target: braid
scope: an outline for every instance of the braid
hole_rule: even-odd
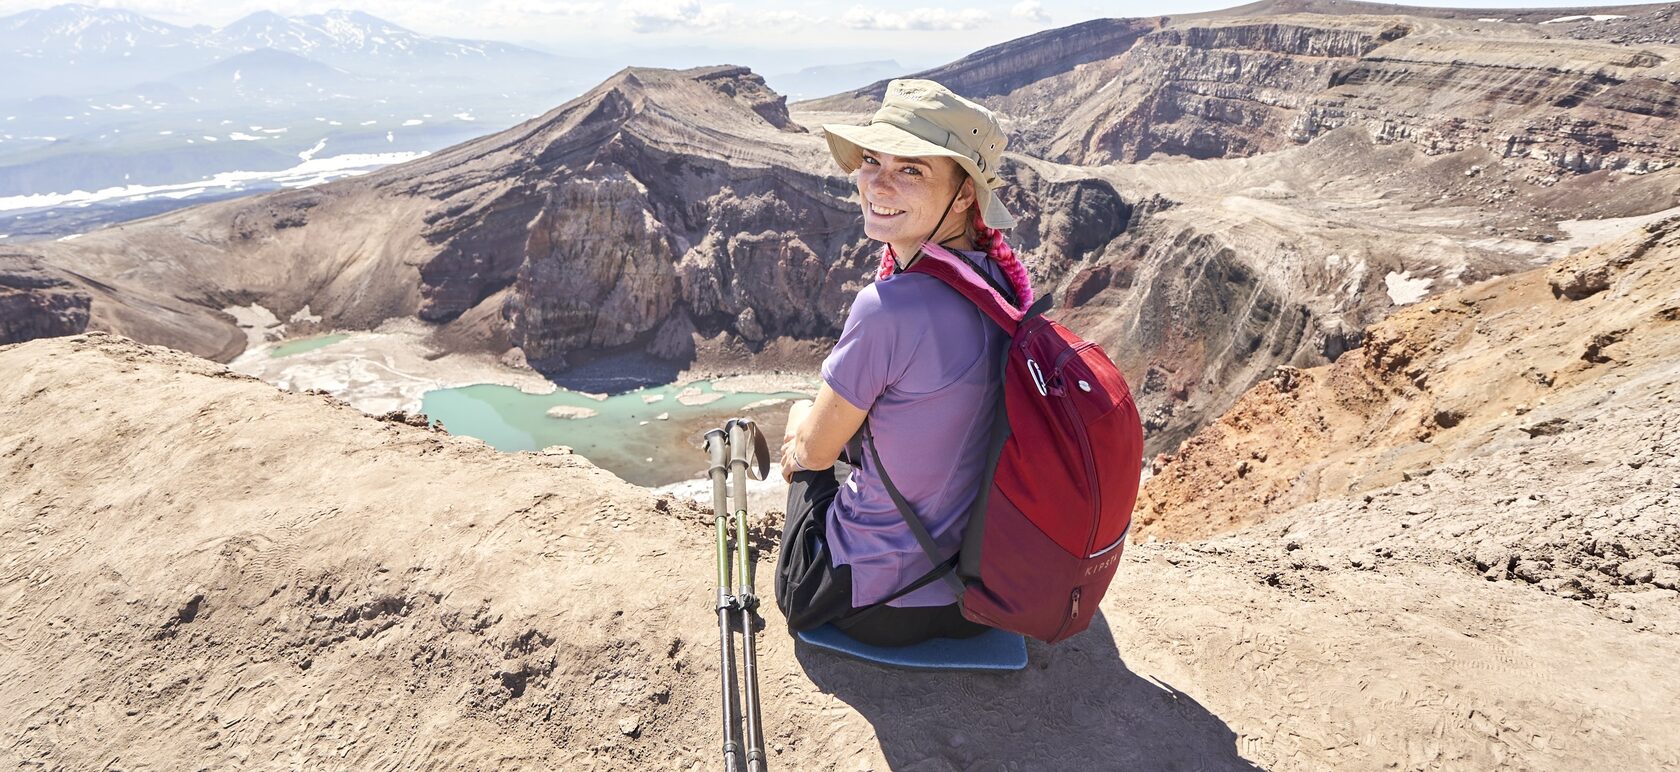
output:
[[[1029,275],[1013,250],[1005,240],[1003,231],[986,227],[980,212],[976,207],[972,220],[972,226],[976,236],[976,246],[984,250],[1003,270],[1023,309],[1030,307],[1034,297]],[[885,244],[881,252],[877,279],[885,279],[893,275],[895,254],[890,244]]]
[[[1025,309],[1031,307],[1034,297],[1029,275],[1013,250],[1007,243],[1001,230],[989,228],[985,224],[977,207],[974,212],[972,223],[979,237],[978,241],[991,258],[998,263],[1008,279],[1019,301],[1019,307]]]
[[[894,272],[894,253],[890,244],[885,244],[881,252],[880,265],[877,274],[877,279],[885,279],[891,276]]]

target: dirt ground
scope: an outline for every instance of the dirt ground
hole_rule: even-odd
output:
[[[476,441],[371,418],[329,397],[283,392],[210,361],[100,333],[0,347],[0,657],[0,765],[28,769],[720,769],[718,657],[709,517],[700,507],[625,484],[574,455],[502,454]],[[1313,544],[1315,563],[1280,545],[1275,522],[1214,540],[1132,546],[1091,630],[1055,647],[1032,645],[1027,671],[994,677],[894,672],[794,647],[772,603],[759,636],[764,711],[773,767],[798,770],[1279,769],[1654,769],[1680,764],[1680,637],[1616,620],[1574,600],[1396,552],[1364,563]]]

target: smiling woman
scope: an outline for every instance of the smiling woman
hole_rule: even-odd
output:
[[[848,173],[855,172],[865,234],[883,246],[877,279],[855,297],[839,340],[822,365],[823,384],[814,403],[801,403],[790,412],[782,459],[790,491],[776,580],[777,600],[792,630],[808,630],[831,622],[863,643],[905,645],[936,637],[970,637],[989,629],[964,618],[949,587],[931,580],[941,577],[901,516],[871,457],[848,459],[849,478],[835,464],[867,420],[879,464],[892,468],[892,484],[911,505],[946,558],[957,550],[970,505],[983,486],[991,417],[1001,396],[1001,354],[1008,337],[972,303],[938,279],[919,272],[903,273],[930,248],[949,248],[1012,303],[1029,305],[1033,294],[1026,272],[998,229],[1016,222],[994,193],[1005,137],[991,111],[929,80],[894,80],[869,126],[824,125],[833,158]]]

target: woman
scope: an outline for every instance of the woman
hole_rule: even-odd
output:
[[[880,461],[947,557],[958,547],[969,505],[982,487],[989,420],[1002,393],[1001,354],[1009,339],[968,300],[932,275],[900,272],[922,257],[923,243],[940,244],[968,261],[1007,298],[1025,308],[1033,299],[1027,274],[997,228],[1013,227],[1015,221],[994,193],[1005,137],[991,111],[928,80],[893,80],[869,126],[823,125],[832,155],[845,172],[854,172],[867,237],[884,243],[878,278],[856,296],[836,346],[822,364],[823,384],[814,402],[801,400],[790,411],[780,462],[791,489],[776,577],[776,598],[792,630],[809,629],[831,622],[861,642],[897,646],[937,637],[971,637],[989,628],[964,619],[947,584],[932,582],[901,592],[932,569],[865,453],[843,483],[835,462],[866,417]]]

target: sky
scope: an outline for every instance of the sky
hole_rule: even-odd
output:
[[[1190,13],[1240,5],[1237,0],[1116,0],[1100,3],[1087,0],[969,0],[965,2],[854,0],[777,2],[682,0],[317,0],[279,4],[263,0],[85,0],[88,5],[130,9],[174,24],[220,26],[260,9],[296,16],[340,7],[361,10],[425,34],[506,41],[534,46],[563,55],[626,60],[625,64],[665,66],[727,62],[790,71],[814,63],[843,63],[894,59],[905,66],[931,66],[1010,39],[1095,18]],[[1432,1],[1413,4],[1441,7],[1584,7],[1609,4],[1562,0],[1474,0],[1470,2]],[[56,4],[37,0],[0,0],[0,16]]]

